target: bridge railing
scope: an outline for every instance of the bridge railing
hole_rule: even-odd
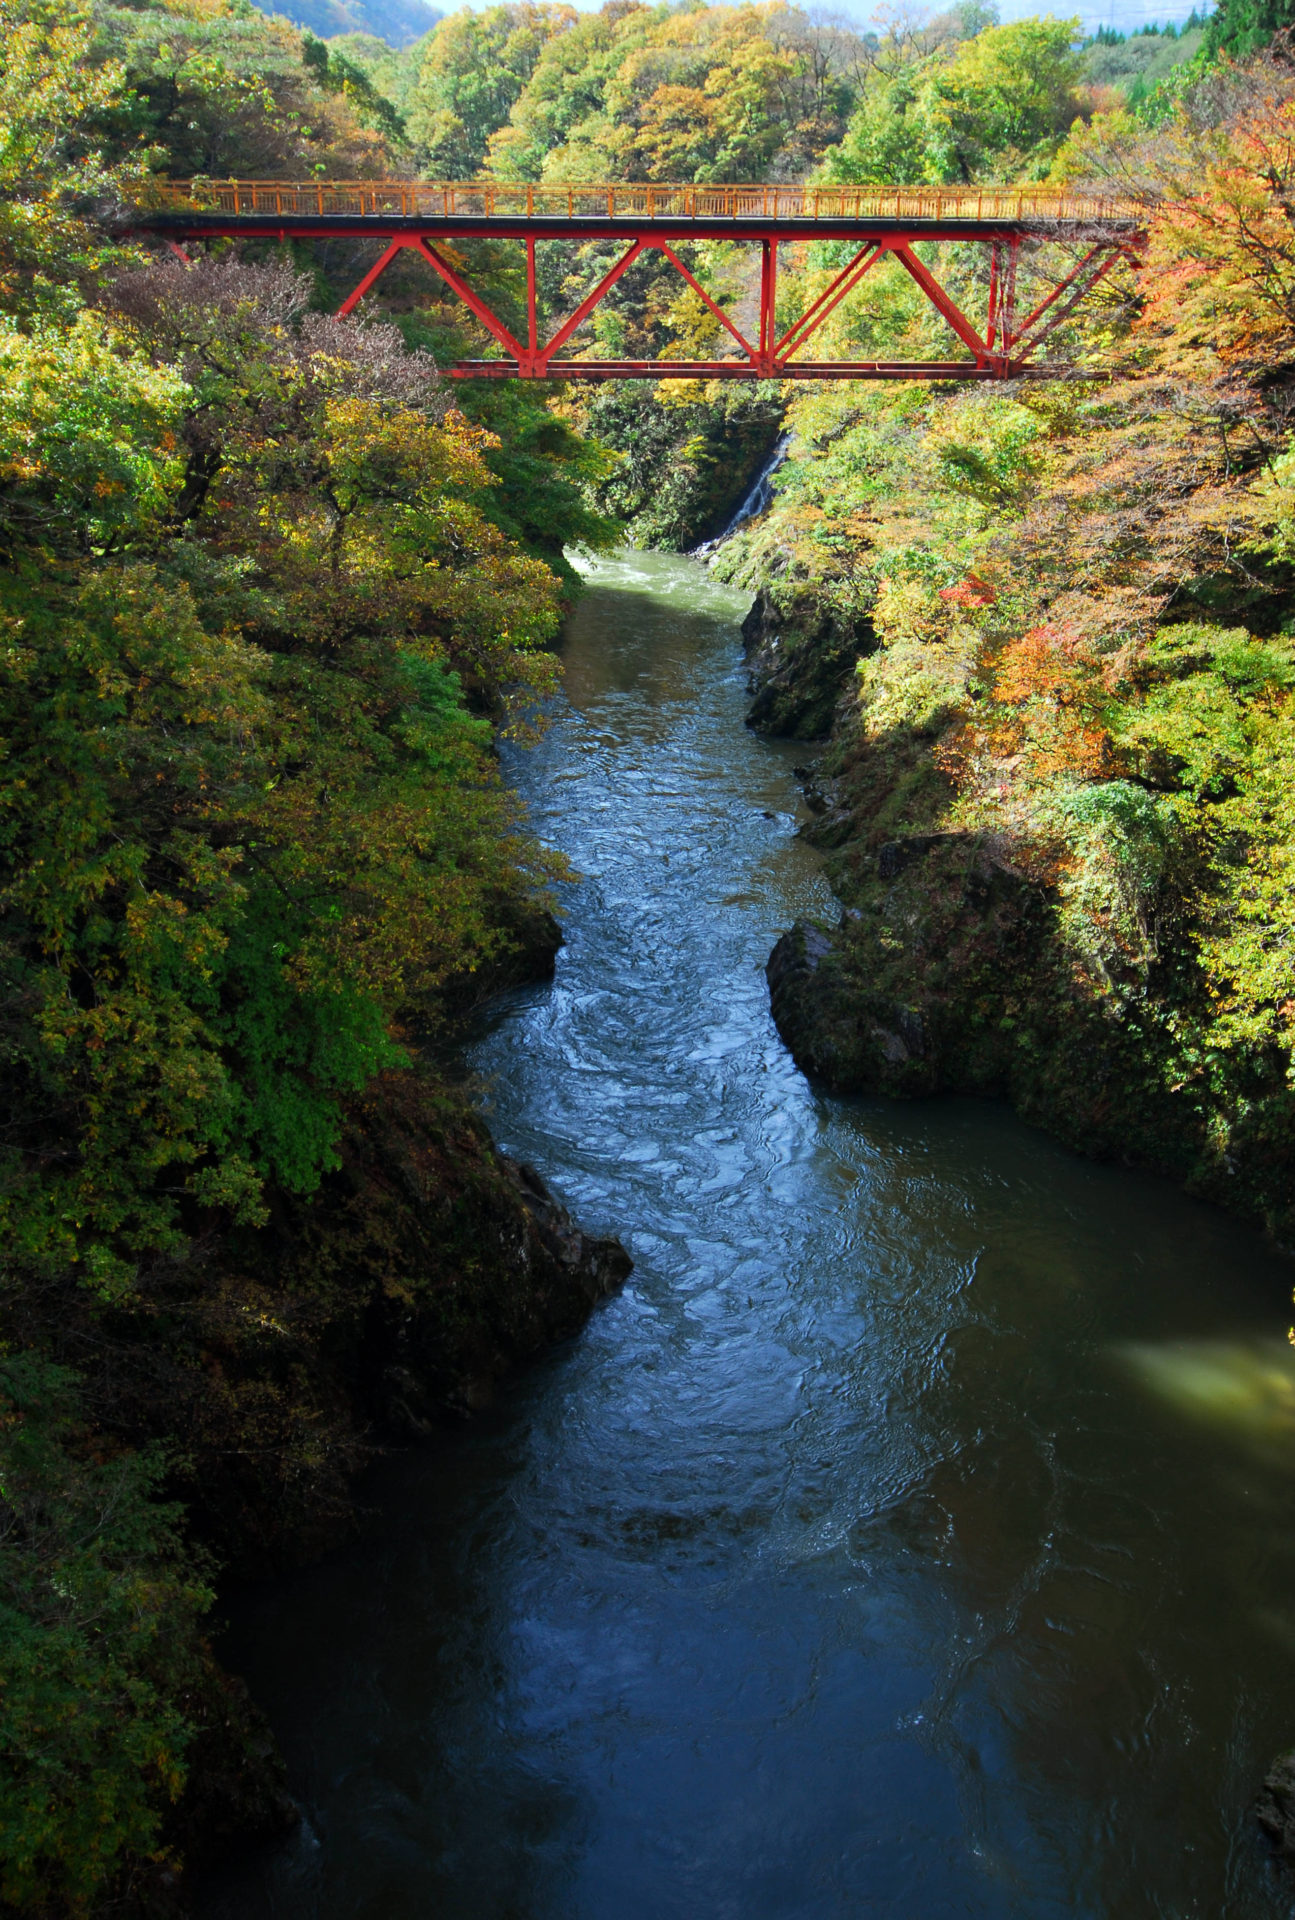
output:
[[[477,219],[749,219],[833,221],[975,221],[1123,223],[1145,219],[1145,210],[1129,199],[1081,194],[1049,187],[953,187],[582,184],[548,185],[491,182],[215,180],[155,181],[156,211],[208,211],[228,216],[466,218]]]

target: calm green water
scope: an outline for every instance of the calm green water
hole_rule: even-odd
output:
[[[1289,1911],[1246,1816],[1267,1760],[1295,1738],[1295,1372],[1286,1340],[1292,1272],[1254,1233],[1151,1179],[1075,1160],[992,1104],[846,1101],[819,1096],[793,1067],[770,1024],[762,966],[778,929],[828,896],[799,841],[792,750],[747,735],[736,624],[745,605],[685,559],[633,555],[599,567],[568,636],[568,709],[515,771],[541,832],[579,868],[556,983],[515,996],[475,1052],[487,1106],[501,1142],[534,1163],[593,1229],[619,1231],[638,1262],[626,1291],[477,1425],[378,1471],[362,1545],[234,1607],[230,1651],[273,1716],[308,1820],[301,1836],[211,1895],[208,1920],[765,1920],[1268,1916]]]

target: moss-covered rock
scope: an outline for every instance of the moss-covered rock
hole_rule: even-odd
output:
[[[836,708],[858,658],[874,644],[868,624],[844,620],[803,586],[788,583],[761,588],[743,623],[742,632],[749,667],[752,698],[746,719],[755,731],[798,739],[822,739],[829,733]]]
[[[918,1010],[880,992],[872,992],[853,976],[848,949],[814,924],[799,922],[775,945],[766,970],[774,1019],[799,1065],[834,1091],[923,1093],[935,1090],[936,1063],[931,1059],[923,1017]]]

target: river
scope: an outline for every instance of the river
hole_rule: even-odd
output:
[[[439,1444],[385,1460],[367,1484],[364,1538],[320,1567],[232,1601],[226,1651],[272,1716],[307,1818],[297,1839],[250,1862],[207,1902],[209,1920],[906,1920],[1270,1916],[1289,1911],[1247,1813],[1268,1759],[1295,1740],[1295,1377],[1286,1338],[1293,1270],[1254,1231],[1142,1174],[1080,1162],[991,1102],[890,1103],[822,1097],[795,1069],[770,1022],[762,965],[778,932],[803,910],[831,910],[814,857],[797,838],[796,750],[749,735],[737,625],[746,603],[685,558],[631,554],[598,564],[566,638],[567,700],[541,746],[509,762],[540,832],[577,867],[555,983],[510,996],[472,1056],[496,1137],[539,1169],[589,1228],[621,1234],[637,1263],[626,1289],[485,1415]]]

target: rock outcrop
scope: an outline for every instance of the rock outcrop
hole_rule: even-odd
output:
[[[921,1012],[883,993],[869,993],[852,978],[844,942],[812,923],[797,922],[776,944],[766,968],[775,1023],[799,1065],[833,1092],[923,1092],[934,1090],[935,1065],[928,1054]]]
[[[1255,1817],[1284,1867],[1295,1872],[1295,1750],[1277,1757],[1265,1778],[1255,1810]]]
[[[776,594],[762,588],[743,622],[742,632],[749,668],[752,697],[747,722],[756,731],[797,739],[821,739],[828,734],[842,692],[858,659],[876,645],[869,626],[844,621],[806,592],[789,588]]]
[[[825,852],[825,873],[843,907],[837,926],[798,923],[779,939],[767,967],[772,1013],[796,1061],[831,1092],[906,1096],[953,1092],[999,1096],[1080,1151],[1158,1167],[1212,1198],[1250,1210],[1251,1201],[1232,1174],[1212,1164],[1190,1088],[1164,1085],[1157,1074],[1163,1040],[1153,1022],[1130,1019],[1118,996],[1081,990],[1059,931],[1060,896],[1045,872],[1022,870],[1009,836],[955,829],[944,823],[948,791],[930,738],[918,728],[897,727],[884,737],[864,737],[842,688],[840,655],[814,660],[814,639],[785,655],[765,600],[748,621],[756,695],[749,718],[771,732],[779,717],[798,738],[798,716],[828,713],[827,686],[836,688],[834,729],[817,761],[798,768],[812,816],[801,833]]]

